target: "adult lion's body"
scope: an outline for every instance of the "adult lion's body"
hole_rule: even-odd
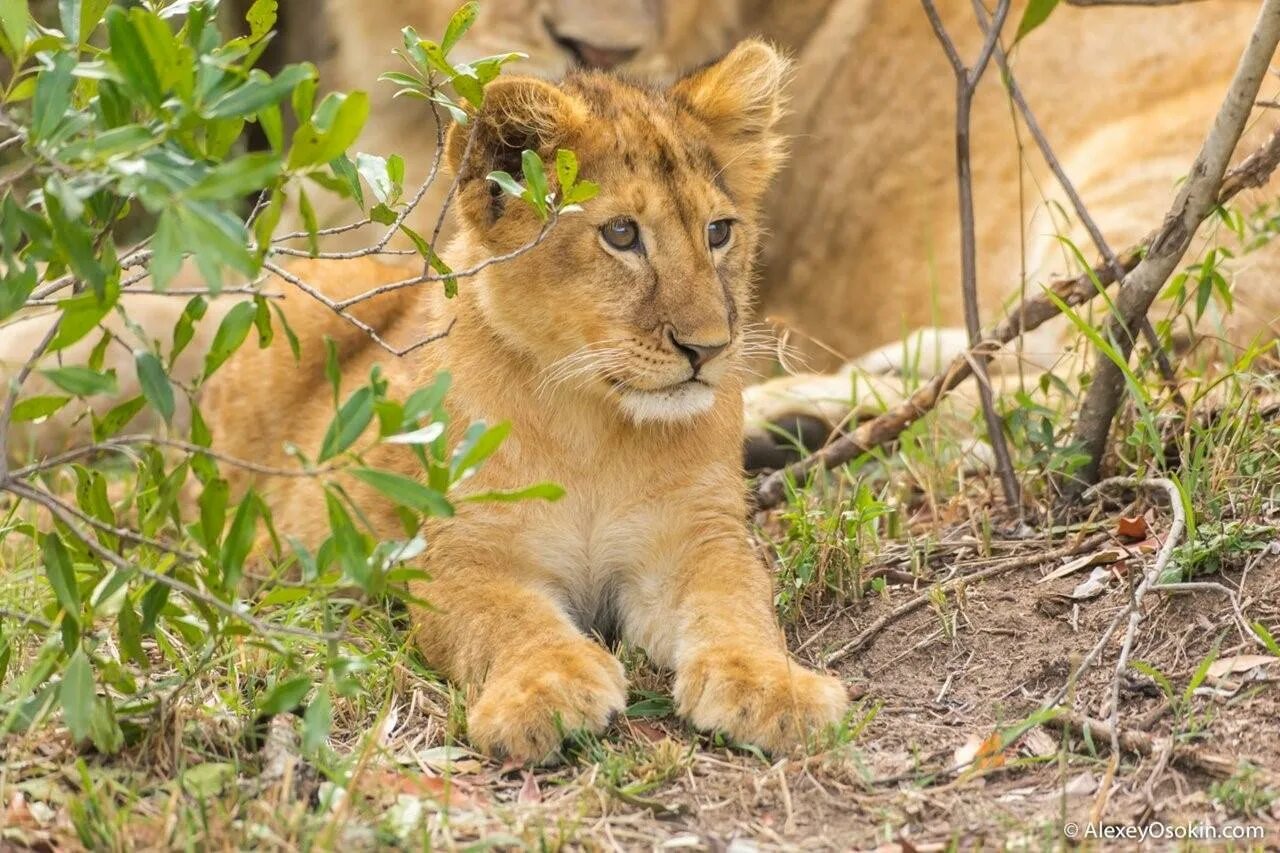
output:
[[[920,370],[934,369],[963,342],[954,156],[954,83],[952,71],[918,3],[901,0],[701,0],[695,3],[617,3],[489,0],[473,31],[472,53],[516,49],[530,53],[525,71],[555,78],[584,57],[552,36],[561,29],[590,44],[634,44],[634,56],[613,56],[627,72],[661,78],[722,53],[735,38],[754,33],[774,40],[797,58],[786,126],[794,155],[767,203],[770,235],[763,248],[759,312],[795,334],[789,339],[811,369],[825,369],[883,348],[861,364],[900,366],[903,354],[895,342],[915,328],[940,327],[950,333],[921,339]],[[1014,71],[1058,155],[1114,248],[1121,249],[1156,225],[1192,159],[1223,94],[1257,11],[1251,0],[1208,0],[1172,6],[1079,8],[1064,3],[1013,52]],[[1055,236],[1067,236],[1092,260],[1096,255],[1064,197],[1014,113],[993,64],[976,97],[972,125],[980,291],[984,322],[996,320],[1003,305],[1050,274],[1065,272],[1074,262]],[[395,13],[376,17],[349,12],[346,0],[328,0],[323,11],[337,48],[322,67],[332,86],[376,86],[375,112],[363,146],[378,153],[403,152],[424,171],[434,149],[434,135],[420,104],[390,103],[388,87],[371,82],[383,64],[369,61],[395,45],[402,19],[428,33],[440,32],[453,0],[388,3]],[[1269,248],[1237,263],[1237,308],[1221,331],[1240,344],[1269,329],[1280,299],[1268,285],[1280,263]],[[811,382],[803,377],[753,393],[753,408],[762,420],[786,414],[792,396],[846,399],[848,380]],[[970,0],[941,0],[936,5],[965,57],[976,55],[979,37]],[[1060,351],[1061,333],[1050,328],[1026,344],[1022,354],[1041,367],[1052,364]],[[1014,0],[1007,29],[1019,20],[1027,2]],[[423,205],[424,218],[440,204],[436,197]],[[629,29],[616,27],[615,18],[632,21]]]
[[[793,140],[793,158],[770,198],[772,239],[766,243],[762,289],[763,310],[851,358],[893,341],[915,326],[961,326],[954,121],[955,84],[952,71],[918,3],[837,0],[797,58],[788,131]],[[1063,4],[1013,52],[1013,70],[1041,125],[1104,234],[1118,251],[1158,225],[1211,122],[1257,14],[1256,2],[1212,0],[1157,8],[1079,8]],[[1097,255],[1077,223],[1051,222],[1049,211],[1070,209],[1024,127],[1015,130],[1010,103],[993,62],[973,106],[972,143],[980,287],[986,321],[996,317],[1002,302],[1019,293],[1025,263],[1028,287],[1069,265],[1055,231],[1071,237],[1090,260]],[[937,4],[964,57],[976,57],[980,39],[969,0],[944,0]],[[1243,286],[1237,334],[1256,331],[1276,308],[1265,287]],[[1249,259],[1250,282],[1273,263],[1266,254]],[[819,347],[807,346],[814,363],[831,362]],[[1015,2],[1008,20],[1016,23],[1025,4]]]

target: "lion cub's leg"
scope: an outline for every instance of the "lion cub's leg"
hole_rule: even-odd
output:
[[[764,567],[746,543],[741,527],[718,536],[703,529],[693,532],[706,543],[687,550],[667,571],[646,575],[644,582],[623,590],[624,630],[628,640],[645,648],[652,660],[675,671],[674,696],[679,713],[699,729],[723,731],[737,741],[752,743],[772,752],[788,751],[841,719],[848,706],[847,693],[838,679],[806,669],[790,658],[774,616],[772,586]]]
[[[479,689],[469,703],[467,716],[468,738],[483,751],[521,761],[543,761],[552,758],[567,732],[578,730],[601,732],[625,705],[626,685],[622,664],[597,643],[582,634],[552,596],[508,573],[467,566],[451,566],[442,570],[434,580],[415,585],[415,594],[430,602],[431,607],[414,609],[415,636],[429,663],[469,689]]]

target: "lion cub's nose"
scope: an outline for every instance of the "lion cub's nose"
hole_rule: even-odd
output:
[[[667,329],[668,340],[675,349],[687,358],[695,373],[705,364],[713,359],[727,348],[729,341],[716,344],[699,344],[681,340],[672,329]]]

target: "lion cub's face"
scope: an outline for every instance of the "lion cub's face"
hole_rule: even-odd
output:
[[[538,367],[544,392],[567,387],[605,397],[635,422],[684,420],[711,409],[717,388],[741,367],[741,322],[750,297],[750,273],[757,242],[760,198],[782,155],[774,127],[787,63],[765,44],[748,41],[719,62],[680,81],[667,92],[640,88],[599,73],[573,76],[560,85],[515,78],[493,84],[469,128],[454,128],[447,151],[459,179],[459,202],[465,238],[478,258],[509,253],[535,240],[543,225],[527,206],[502,195],[484,176],[498,168],[519,176],[521,149],[537,150],[550,167],[557,148],[574,149],[580,161],[580,179],[598,182],[601,191],[581,212],[562,215],[539,247],[487,269],[484,281],[473,284],[485,320],[506,345]]]

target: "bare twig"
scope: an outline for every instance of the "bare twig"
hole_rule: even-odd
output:
[[[12,479],[26,479],[39,473],[84,458],[107,452],[122,452],[135,445],[147,445],[167,447],[190,453],[200,453],[227,464],[258,474],[280,477],[313,477],[341,470],[339,466],[331,465],[307,469],[290,469],[267,466],[253,461],[231,456],[191,442],[178,439],[146,434],[128,434],[113,437],[100,443],[78,447],[63,453],[15,470],[11,474]]]
[[[1100,737],[1112,744],[1113,750],[1118,749],[1145,757],[1159,755],[1167,750],[1173,763],[1186,769],[1206,774],[1212,778],[1223,779],[1231,777],[1243,760],[1240,755],[1226,755],[1190,748],[1177,749],[1171,738],[1155,737],[1143,732],[1117,729],[1112,724],[1072,712],[1062,712],[1046,719],[1044,725],[1081,737],[1089,737],[1095,744]],[[1272,771],[1259,769],[1265,784],[1276,784],[1276,774]]]
[[[1080,195],[1059,161],[1013,74],[1003,48],[997,45],[995,58],[1000,68],[1009,94],[1022,117],[1045,162],[1063,190],[1095,247],[1117,280],[1122,279],[1124,274],[1117,257],[1089,212]],[[1185,405],[1177,386],[1177,378],[1156,332],[1146,316],[1142,318],[1141,331],[1149,346],[1161,375],[1178,405]],[[981,2],[975,2],[975,8],[980,18],[984,17]],[[990,25],[983,23],[984,30]]]
[[[852,639],[823,658],[821,663],[825,666],[830,666],[864,647],[889,624],[929,603],[939,590],[947,592],[959,585],[972,583],[1022,568],[1030,568],[1077,554],[1097,546],[1108,538],[1110,534],[1102,533],[1055,549],[1034,554],[1025,554],[1001,560],[977,572],[956,577],[945,582],[931,586],[929,591],[905,602],[877,619]]]
[[[921,0],[926,15],[952,66],[956,81],[956,155],[961,237],[961,270],[965,323],[970,347],[976,349],[982,341],[981,314],[978,300],[975,228],[970,148],[971,107],[975,91],[997,46],[999,35],[1010,6],[1009,0],[999,0],[978,56],[972,67],[966,67],[939,16],[932,0]],[[974,359],[973,369],[978,378],[979,393],[989,438],[1007,505],[1015,508],[1021,505],[1021,492],[1005,438],[1003,424],[995,408],[994,394],[987,374],[985,360]]]
[[[173,577],[128,562],[121,556],[101,545],[96,538],[81,531],[73,514],[69,512],[65,503],[54,497],[18,482],[9,482],[2,488],[43,507],[62,522],[91,551],[99,558],[126,572],[135,572],[140,576],[167,587],[244,623],[262,636],[279,635],[295,636],[318,642],[337,642],[344,638],[340,633],[316,632],[292,626],[267,623],[248,613],[245,608],[236,606]]]
[[[817,452],[763,479],[757,488],[756,503],[761,510],[775,507],[785,498],[788,482],[795,482],[816,468],[833,469],[896,439],[901,432],[933,409],[943,397],[972,375],[972,361],[988,362],[1000,348],[1020,335],[1037,328],[1060,313],[1059,303],[1074,307],[1090,301],[1099,294],[1098,286],[1105,288],[1116,282],[1115,274],[1105,263],[1074,277],[1058,279],[1045,285],[1042,293],[1021,301],[1000,324],[988,332],[981,345],[955,358],[947,368],[903,401],[882,415],[864,422],[851,432],[838,438]],[[1233,168],[1222,182],[1216,204],[1224,205],[1241,192],[1264,184],[1280,164],[1280,129],[1276,129],[1264,144]],[[1118,256],[1119,267],[1126,273],[1136,268],[1142,257],[1143,247],[1156,238],[1156,229]]]
[[[1186,526],[1186,516],[1177,486],[1167,478],[1144,480],[1129,478],[1113,478],[1097,485],[1086,493],[1086,497],[1091,497],[1108,487],[1116,486],[1131,488],[1161,489],[1166,493],[1173,519],[1156,558],[1138,585],[1133,590],[1128,609],[1128,625],[1125,633],[1112,684],[1112,698],[1110,712],[1113,751],[1118,751],[1119,713],[1121,679],[1128,667],[1129,659],[1142,617],[1142,602],[1147,592],[1158,583],[1169,562]]]
[[[8,477],[8,439],[13,409],[22,387],[38,362],[50,345],[57,334],[61,323],[60,315],[51,325],[28,359],[10,382],[8,392],[0,409],[0,483],[5,482]]]
[[[1127,360],[1131,352],[1135,330],[1189,246],[1198,226],[1216,208],[1228,163],[1247,122],[1260,87],[1280,39],[1280,0],[1264,0],[1254,29],[1214,122],[1163,224],[1138,266],[1128,275],[1115,300],[1117,315],[1109,325],[1108,336],[1121,357]],[[1089,459],[1077,477],[1058,483],[1067,500],[1079,499],[1087,485],[1097,481],[1114,417],[1125,394],[1125,370],[1104,353],[1097,354],[1092,382],[1085,396],[1074,437]]]

